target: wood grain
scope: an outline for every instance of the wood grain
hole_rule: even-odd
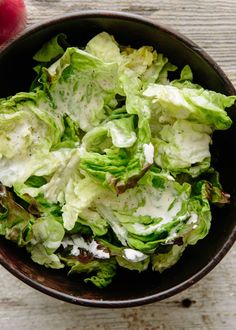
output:
[[[236,255],[235,247],[214,270],[198,283],[182,293],[163,301],[145,306],[126,309],[113,310],[96,309],[74,306],[54,299],[40,293],[27,286],[15,278],[4,269],[0,267],[0,330],[7,330],[15,329],[20,330],[26,330],[30,329],[39,330],[43,329],[72,330],[78,329],[95,330],[125,329],[136,330],[182,329],[186,330],[197,329],[236,329],[236,308],[235,275],[236,267],[234,262]],[[26,0],[28,11],[28,25],[66,13],[89,9],[115,10],[138,13],[161,23],[169,25],[183,33],[203,48],[215,59],[236,86],[236,0],[218,0],[212,1],[200,0],[196,1],[182,0],[151,0],[147,1],[141,0],[100,1],[54,0]]]

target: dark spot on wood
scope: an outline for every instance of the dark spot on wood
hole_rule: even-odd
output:
[[[192,303],[195,303],[195,301],[190,300],[192,299],[186,298],[184,299],[183,299],[181,303],[182,305],[182,307],[187,308],[191,307]]]

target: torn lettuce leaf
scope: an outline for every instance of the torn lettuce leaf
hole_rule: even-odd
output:
[[[109,187],[114,190],[119,194],[136,185],[137,181],[141,178],[154,162],[154,148],[150,141],[151,137],[149,123],[148,115],[142,112],[141,107],[136,111],[140,111],[138,126],[135,133],[133,129],[132,119],[124,118],[119,120],[120,125],[124,124],[124,119],[126,124],[122,131],[122,141],[121,136],[116,130],[114,133],[114,123],[113,126],[113,133],[110,133],[113,140],[116,139],[116,144],[121,145],[123,143],[125,135],[131,137],[131,141],[137,141],[129,148],[117,148],[114,144],[109,148],[105,148],[102,153],[99,153],[99,149],[94,149],[95,152],[86,152],[87,145],[91,145],[99,144],[100,139],[103,139],[103,144],[108,145],[112,142],[106,138],[106,130],[103,128],[97,128],[91,131],[84,136],[84,151],[81,155],[80,168],[95,180],[101,183],[104,187]],[[109,121],[106,125],[111,125]],[[126,139],[126,143],[131,142]],[[94,141],[99,143],[92,142]]]
[[[0,208],[1,206],[0,215],[0,234],[5,236],[5,238],[14,242],[19,246],[23,246],[28,244],[31,240],[33,236],[32,231],[32,227],[35,221],[35,218],[13,199],[12,193],[7,190],[3,185],[0,185]]]
[[[79,166],[80,158],[80,153],[79,149],[68,149],[70,150],[65,159],[64,157],[64,163],[57,167],[55,171],[48,181],[39,187],[33,187],[26,184],[15,184],[14,187],[15,192],[20,196],[27,194],[33,197],[40,196],[41,193],[49,203],[59,203],[61,209],[64,225],[67,230],[71,230],[74,226],[81,212],[89,207],[94,198],[102,194],[104,188],[99,185],[88,177],[85,177],[81,174]]]
[[[106,63],[113,63],[111,62],[119,63],[121,60],[120,50],[119,46],[115,40],[114,37],[105,32],[103,32],[98,34],[90,40],[87,44],[85,48],[85,51],[94,56],[95,56]]]
[[[158,135],[160,135],[152,140],[155,150],[155,161],[157,165],[164,169],[176,174],[177,173],[184,172],[188,173],[194,177],[198,176],[210,167],[210,153],[209,146],[211,143],[211,135],[212,131],[210,127],[206,125],[188,121],[181,119],[177,119],[173,125],[165,125],[164,124]]]
[[[33,235],[33,239],[31,240],[31,244],[26,249],[31,253],[31,257],[33,261],[41,265],[52,268],[59,269],[65,267],[60,261],[59,257],[54,253],[59,247],[64,236],[65,232],[62,224],[60,220],[52,216],[48,215],[37,219],[37,220],[32,227]]]
[[[29,177],[42,169],[46,164],[52,169],[53,163],[50,158],[54,158],[55,154],[50,154],[50,149],[59,142],[64,131],[64,127],[61,119],[54,115],[51,111],[49,103],[47,98],[42,91],[27,93],[19,93],[12,97],[2,103],[0,117],[0,135],[3,142],[0,146],[0,179],[3,184],[10,187],[16,183],[24,183]],[[47,174],[51,173],[50,169]]]
[[[183,244],[182,246],[174,245],[168,253],[163,253],[153,254],[152,257],[152,267],[154,271],[157,271],[161,273],[166,269],[167,269],[176,264],[177,261],[179,260],[183,253],[185,249],[185,247]]]
[[[31,253],[31,257],[34,262],[44,266],[48,268],[59,269],[64,268],[64,264],[62,263],[57,255],[53,253],[52,254],[48,254],[44,246],[40,244],[38,245],[36,245],[32,248],[27,248],[27,250]]]
[[[42,88],[48,93],[56,113],[62,115],[67,114],[71,119],[77,123],[82,130],[86,132],[100,124],[106,117],[104,105],[116,105],[115,96],[118,90],[118,67],[116,63],[106,63],[82,50],[72,47],[67,49],[63,56],[48,68],[44,68],[44,74],[42,74],[41,81]]]
[[[88,208],[85,208],[85,209],[79,212],[79,216],[77,220],[77,222],[89,227],[91,229],[94,236],[102,236],[106,234],[108,230],[108,224],[106,220],[107,219],[102,218],[100,214],[96,211],[92,209]]]
[[[70,269],[69,274],[80,273],[84,273],[93,275],[84,279],[85,283],[89,283],[89,282],[100,288],[104,288],[105,287],[111,283],[113,278],[116,274],[116,270],[117,266],[115,259],[112,258],[108,260],[92,260],[88,262],[85,263],[81,262],[74,257],[60,257],[60,258]]]
[[[190,185],[186,183],[181,186],[173,178],[166,174],[153,172],[149,171],[135,188],[128,190],[119,196],[110,193],[95,201],[96,208],[103,218],[107,219],[109,224],[122,244],[145,253],[152,253],[161,243],[165,242],[168,237],[169,233],[175,229],[180,227],[188,217],[187,207],[188,199],[190,196],[191,189]]]
[[[128,148],[132,146],[135,142],[137,138],[134,129],[134,120],[133,116],[128,117],[114,120],[107,122],[105,126],[108,128],[112,141],[113,145],[120,148]]]
[[[232,122],[232,121],[224,109],[231,106],[235,103],[236,96],[228,96],[201,88],[190,88],[186,87],[180,88],[174,86],[168,85],[150,84],[144,92],[143,95],[148,98],[151,99],[155,109],[160,108],[163,114],[175,119],[185,119],[207,125],[215,129],[219,129],[224,130],[229,128]]]
[[[66,48],[69,46],[66,40],[67,40],[67,36],[65,34],[61,33],[60,33],[47,42],[43,44],[42,48],[38,50],[36,54],[33,57],[34,61],[41,62],[45,63],[50,62],[55,59],[64,54]]]
[[[48,215],[37,219],[35,223],[32,227],[33,234],[34,238],[32,244],[42,244],[48,254],[54,253],[59,247],[64,236],[65,232],[65,231],[59,217],[58,219],[54,216],[55,217]]]
[[[53,217],[48,215],[43,218],[35,218],[35,216],[25,209],[13,199],[13,195],[5,187],[1,185],[0,189],[1,189],[0,203],[1,207],[0,218],[0,234],[5,236],[5,238],[14,242],[21,247],[26,246],[28,252],[30,252],[33,261],[47,267],[56,268],[63,268],[64,266],[59,259],[54,253],[61,244],[61,241],[64,236],[64,229],[61,223]]]
[[[146,259],[139,261],[133,262],[135,261],[130,261],[125,258],[121,256],[117,256],[116,259],[118,265],[122,267],[133,271],[134,270],[140,272],[147,270],[148,266],[150,262],[150,257],[147,257]]]

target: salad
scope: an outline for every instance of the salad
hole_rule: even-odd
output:
[[[91,39],[84,48],[70,47],[65,34],[59,34],[43,45],[34,57],[36,77],[32,84],[29,92],[21,92],[0,101],[0,234],[20,247],[25,247],[34,262],[55,269],[67,268],[69,273],[84,273],[83,280],[102,288],[111,283],[118,267],[140,272],[150,269],[161,272],[175,264],[179,259],[188,245],[193,245],[208,234],[211,224],[211,204],[220,206],[229,203],[230,196],[222,190],[218,173],[213,167],[210,150],[214,130],[227,130],[232,122],[225,109],[233,105],[236,98],[207,90],[194,82],[191,68],[187,65],[180,70],[152,47],[146,46],[136,49],[119,45],[110,34],[103,32]]]

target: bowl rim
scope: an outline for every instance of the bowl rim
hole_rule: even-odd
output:
[[[211,271],[223,258],[233,245],[236,239],[236,225],[227,240],[218,252],[205,267],[202,268],[189,278],[177,285],[158,293],[139,298],[132,298],[124,300],[104,300],[88,299],[72,296],[48,287],[29,277],[8,263],[2,256],[1,246],[0,248],[0,264],[12,274],[25,283],[41,292],[58,299],[71,303],[84,306],[93,307],[117,308],[138,306],[155,302],[168,298],[188,288],[197,282]],[[16,45],[33,33],[37,32],[49,26],[73,19],[104,17],[108,18],[125,19],[127,20],[145,24],[163,31],[171,35],[179,41],[183,43],[188,47],[192,49],[210,65],[221,77],[229,93],[229,95],[236,94],[236,90],[233,85],[224,72],[208,53],[200,47],[194,42],[180,32],[165,24],[160,23],[137,14],[127,13],[121,11],[103,10],[83,10],[58,16],[52,19],[43,21],[32,25],[28,27],[13,40],[9,43],[3,46],[0,52],[0,61],[2,55]]]

